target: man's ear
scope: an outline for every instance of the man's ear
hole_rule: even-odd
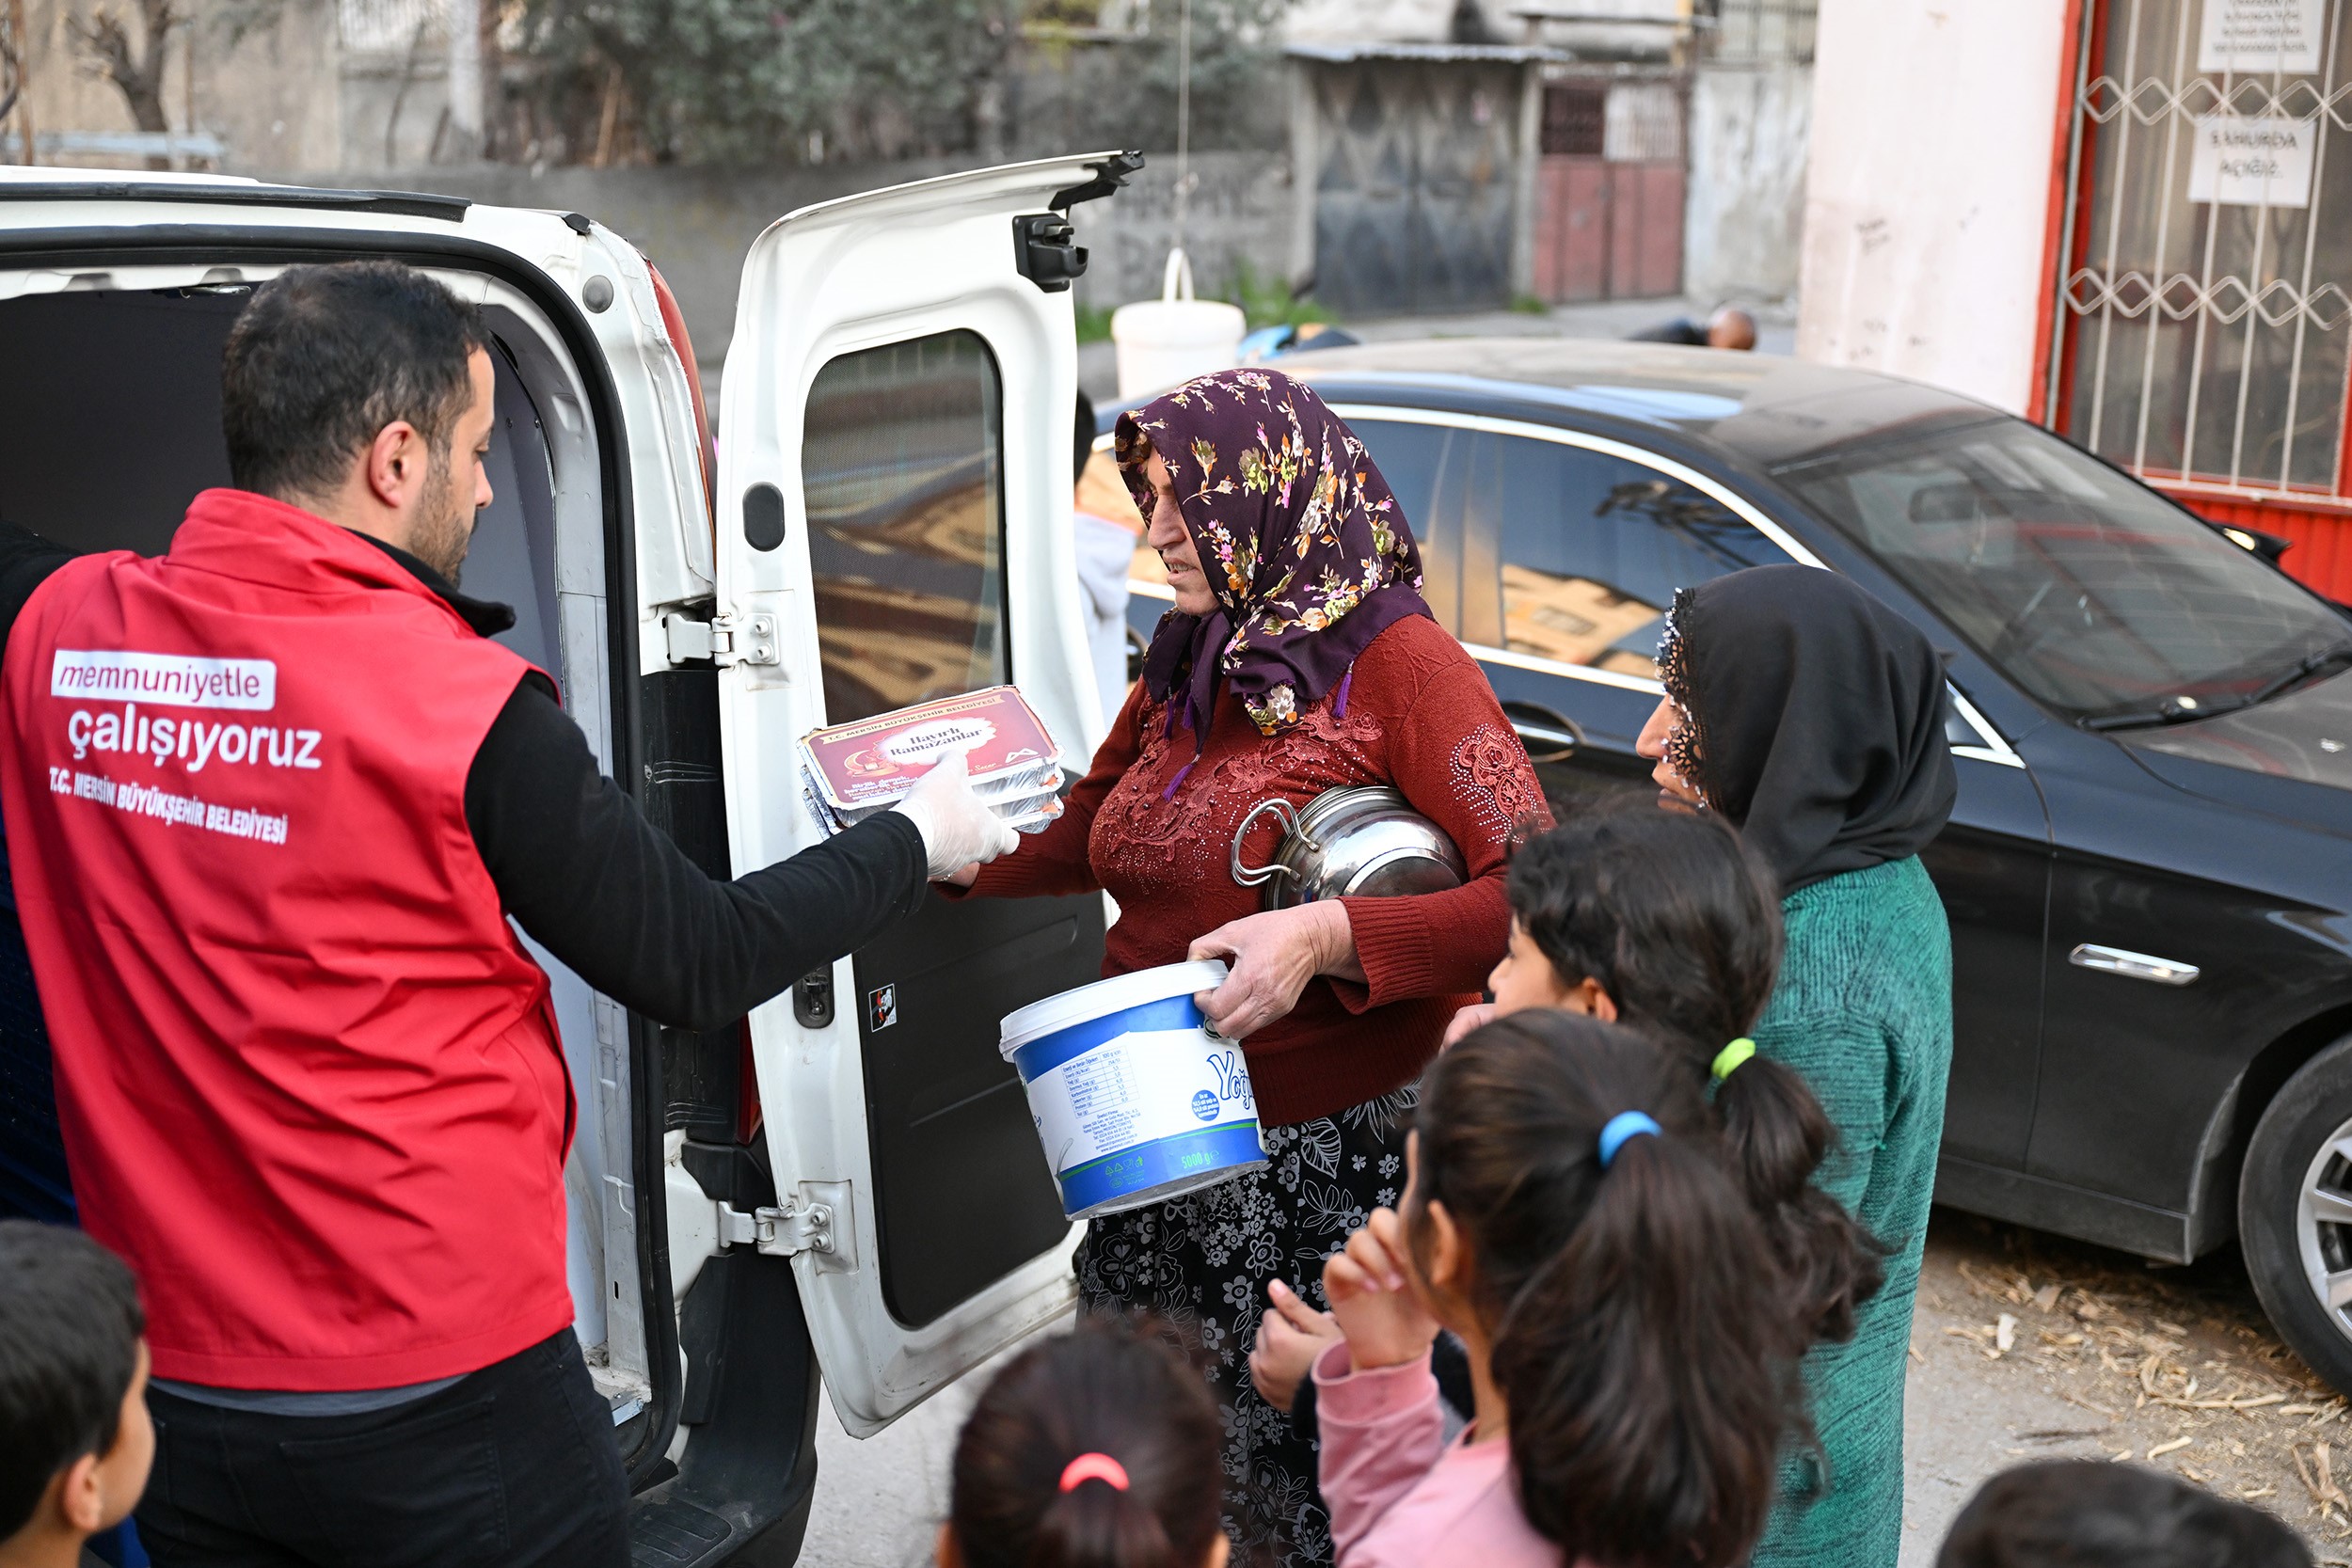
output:
[[[935,1562],[938,1568],[963,1568],[962,1558],[950,1523],[942,1521],[935,1542]]]
[[[363,477],[371,495],[380,505],[394,511],[403,510],[415,497],[427,478],[428,457],[425,441],[414,426],[405,420],[392,421],[380,430],[362,457],[365,467]]]
[[[1215,1533],[1210,1552],[1202,1568],[1226,1568],[1231,1557],[1231,1541],[1221,1528]]]
[[[1612,997],[1596,980],[1588,976],[1573,988],[1573,992],[1581,1002],[1581,1010],[1603,1022],[1613,1023],[1618,1021],[1619,1011]]]

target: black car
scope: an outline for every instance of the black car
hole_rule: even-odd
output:
[[[1959,396],[1874,374],[1754,356],[1604,342],[1430,341],[1336,350],[1284,362],[1361,434],[1422,539],[1430,603],[1485,667],[1561,811],[1654,789],[1634,740],[1661,692],[1652,657],[1674,589],[1748,566],[1800,561],[1846,574],[1924,628],[1948,661],[1959,805],[1926,863],[1947,904],[1954,944],[1956,1043],[1937,1197],[1957,1207],[2178,1262],[2242,1239],[2250,1273],[2280,1332],[2316,1370],[2352,1390],[2352,627],[2342,611],[2173,502],[2044,430]],[[1167,592],[1138,581],[1131,621],[1148,631]]]

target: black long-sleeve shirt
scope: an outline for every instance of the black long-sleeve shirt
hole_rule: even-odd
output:
[[[784,990],[798,977],[853,950],[920,907],[928,885],[926,850],[911,819],[886,812],[786,860],[728,882],[708,877],[600,769],[580,729],[560,708],[551,686],[534,674],[518,684],[485,734],[468,772],[464,799],[466,819],[506,911],[534,939],[600,992],[664,1024],[693,1029],[721,1028]],[[74,554],[18,526],[0,522],[0,649],[34,590]],[[510,608],[467,597],[414,556],[362,534],[439,595],[477,631],[489,636],[514,624]]]

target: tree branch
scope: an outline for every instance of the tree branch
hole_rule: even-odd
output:
[[[163,83],[169,32],[181,20],[170,0],[139,0],[144,36],[141,46],[135,48],[120,18],[110,8],[95,8],[87,15],[75,14],[69,19],[70,33],[92,71],[111,81],[120,91],[137,127],[145,133],[167,133],[169,127],[163,102]]]

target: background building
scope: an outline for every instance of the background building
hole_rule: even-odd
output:
[[[2042,421],[2217,519],[2288,536],[2287,568],[2336,597],[2352,597],[2352,40],[2344,36],[2345,0],[1822,0],[1804,245],[1799,353],[1940,383]]]
[[[1704,301],[1781,301],[1795,295],[1811,103],[1816,0],[1302,0],[1282,22],[1293,49],[1321,54],[1391,46],[1464,51],[1518,47],[1541,63],[1534,166],[1526,171],[1518,293],[1549,304],[1688,294]]]

